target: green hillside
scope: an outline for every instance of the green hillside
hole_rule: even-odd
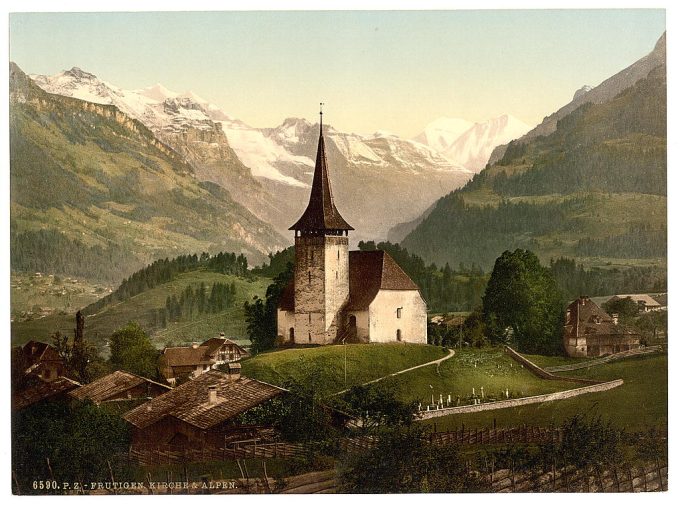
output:
[[[476,262],[488,270],[503,251],[524,248],[536,252],[544,263],[561,256],[573,258],[587,267],[616,265],[623,266],[666,265],[666,83],[665,66],[660,66],[639,82],[604,104],[585,104],[560,120],[554,133],[522,143],[511,142],[503,159],[485,169],[463,188],[440,199],[428,217],[405,238],[402,245],[431,263],[455,265]]]
[[[320,383],[325,388],[328,395],[345,388],[344,379],[345,353],[347,360],[347,387],[359,384],[420,364],[429,362],[444,357],[449,352],[445,349],[433,346],[399,343],[375,344],[358,344],[338,345],[298,349],[290,349],[261,354],[242,362],[242,371],[244,375],[275,384],[283,384],[289,379],[303,380],[307,368],[321,368],[319,375],[324,376]]]
[[[46,93],[36,86],[15,64],[10,65],[10,184],[11,206],[11,265],[14,272],[41,272],[85,277],[94,280],[117,282],[151,260],[184,252],[214,252],[226,250],[245,253],[253,263],[264,260],[268,252],[276,250],[287,243],[280,235],[233,200],[228,191],[212,183],[197,181],[190,166],[178,154],[156,139],[148,129],[115,108]]]
[[[599,415],[606,421],[611,421],[615,426],[631,431],[646,431],[653,427],[666,426],[668,421],[668,358],[665,354],[656,356],[632,358],[585,369],[570,371],[568,375],[601,380],[624,379],[624,385],[605,392],[586,394],[575,398],[528,406],[461,415],[454,415],[428,420],[427,424],[437,423],[437,430],[446,430],[460,428],[462,424],[469,428],[492,427],[495,419],[497,425],[506,427],[528,425],[548,426],[552,423],[558,425],[563,421],[578,414]]]
[[[193,341],[203,341],[222,331],[228,336],[246,341],[247,337],[243,309],[243,302],[257,296],[263,296],[271,280],[260,277],[247,278],[213,272],[203,269],[179,274],[171,281],[164,283],[120,301],[115,301],[85,316],[85,337],[95,343],[102,353],[107,354],[106,341],[113,331],[132,321],[138,322],[150,335],[155,344],[160,347],[170,343],[181,344]],[[158,321],[157,317],[159,309],[165,309],[168,298],[174,297],[179,299],[189,285],[195,291],[203,283],[208,291],[215,283],[229,286],[234,285],[235,294],[227,308],[218,312],[195,313],[190,316],[183,315],[177,320],[170,319],[165,324]],[[74,314],[62,313],[28,321],[12,323],[12,345],[21,344],[32,339],[46,341],[57,330],[72,337],[75,324]]]

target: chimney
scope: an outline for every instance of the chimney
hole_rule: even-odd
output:
[[[217,402],[217,385],[213,385],[208,387],[208,400],[209,404],[216,404]]]
[[[617,313],[613,313],[611,316],[613,321],[613,324],[617,325],[618,324],[618,320],[619,316]]]
[[[198,348],[198,343],[196,342],[192,342],[191,348],[192,347],[194,349]]]
[[[225,338],[225,334],[224,332],[220,332],[219,336],[221,337],[219,338]]]
[[[241,367],[240,363],[233,362],[228,364],[228,368],[229,378],[231,381],[240,379],[241,375]]]

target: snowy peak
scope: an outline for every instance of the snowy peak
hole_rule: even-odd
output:
[[[92,80],[97,79],[95,75],[84,71],[78,67],[74,67],[69,70],[62,73],[65,76],[70,76],[76,79],[81,80]]]
[[[506,143],[523,135],[531,128],[520,120],[510,115],[505,114],[483,122],[474,123],[458,118],[440,118],[427,125],[421,134],[415,137],[414,141],[421,143],[431,148],[452,163],[462,166],[473,172],[477,172],[484,168],[494,148],[499,145]]]
[[[484,122],[476,123],[460,136],[443,154],[450,160],[455,161],[469,169],[476,172],[481,171],[487,163],[492,152],[495,147],[520,137],[530,130],[530,126],[510,115],[502,115]]]
[[[439,152],[443,152],[447,149],[467,130],[474,124],[461,118],[453,118],[441,117],[428,124],[425,128],[414,140],[430,147]]]
[[[134,91],[136,93],[157,102],[163,102],[167,99],[177,97],[179,94],[168,89],[158,82],[157,84],[141,89]]]

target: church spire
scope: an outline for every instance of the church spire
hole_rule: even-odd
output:
[[[288,229],[311,234],[341,234],[353,229],[341,216],[334,204],[330,181],[328,176],[327,163],[323,133],[323,113],[322,109],[323,103],[320,103],[320,116],[319,137],[315,168],[309,202],[305,211],[298,221]]]

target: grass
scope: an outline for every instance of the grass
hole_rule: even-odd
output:
[[[443,348],[434,346],[398,343],[391,344],[359,344],[337,345],[297,349],[290,349],[260,354],[242,362],[242,373],[246,376],[275,384],[280,384],[291,378],[301,380],[301,367],[305,365],[323,366],[324,383],[330,393],[344,389],[344,366],[345,350],[347,355],[347,387],[359,384],[417,365],[444,357],[448,352]]]
[[[94,342],[103,354],[108,353],[105,343],[109,336],[117,329],[132,321],[138,322],[150,335],[157,347],[162,347],[170,343],[179,345],[195,341],[203,341],[221,332],[242,341],[247,340],[245,325],[243,302],[251,299],[256,295],[263,296],[271,280],[264,278],[248,279],[201,270],[179,274],[174,280],[143,292],[124,301],[111,304],[93,315],[85,317],[85,337]],[[232,307],[219,314],[203,314],[190,319],[185,319],[175,322],[169,322],[167,327],[163,329],[154,326],[151,315],[152,310],[165,307],[166,298],[174,294],[178,296],[189,285],[196,287],[202,282],[209,288],[216,282],[230,284],[234,282],[236,289],[236,297]],[[76,318],[71,314],[54,314],[45,318],[23,322],[12,323],[12,345],[21,344],[31,339],[49,341],[52,334],[56,331],[72,336]]]
[[[478,349],[468,348],[457,350],[454,357],[440,364],[439,369],[433,365],[400,375],[394,381],[398,396],[404,400],[416,400],[424,405],[430,402],[433,394],[436,402],[441,394],[445,401],[450,393],[454,402],[460,400],[460,404],[469,404],[473,389],[476,396],[480,396],[483,388],[485,400],[505,399],[505,389],[509,391],[510,397],[520,397],[548,393],[582,386],[573,382],[544,380],[536,377],[498,348],[490,348]]]
[[[494,421],[500,426],[517,426],[525,424],[547,426],[551,424],[559,425],[565,420],[577,414],[589,414],[598,415],[620,428],[630,431],[643,431],[655,426],[668,426],[668,359],[665,354],[651,357],[632,358],[568,373],[573,376],[603,380],[624,379],[624,385],[605,392],[587,394],[569,399],[528,406],[461,415],[454,415],[428,420],[426,424],[436,424],[438,430],[449,430],[459,428],[463,425],[472,428],[492,427]]]

